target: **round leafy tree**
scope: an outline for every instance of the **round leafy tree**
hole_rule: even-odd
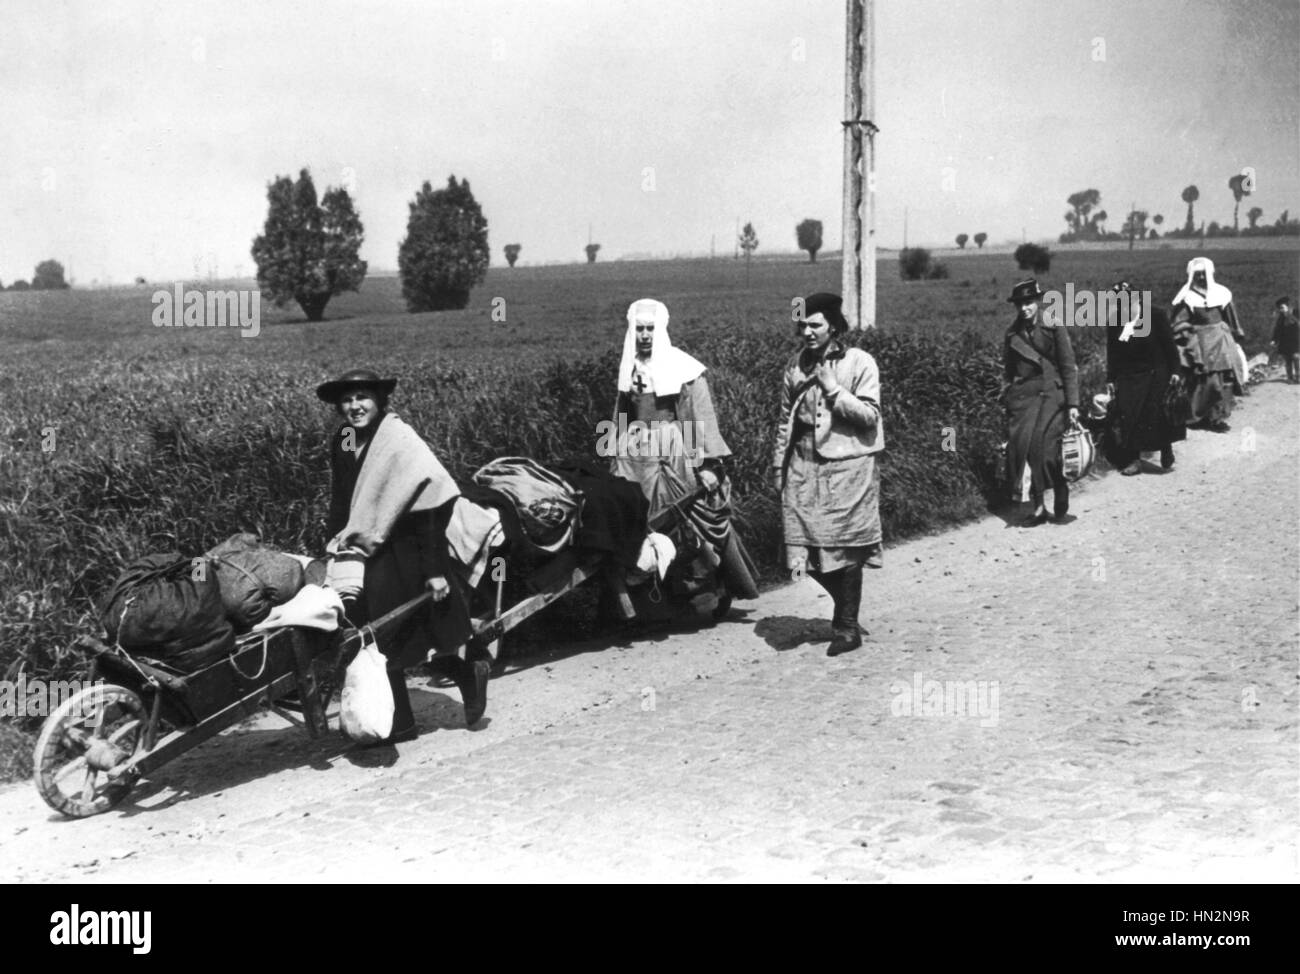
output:
[[[1048,248],[1032,243],[1025,243],[1017,248],[1013,256],[1019,268],[1037,273],[1045,273],[1050,270],[1051,254]]]
[[[809,218],[802,221],[796,228],[796,236],[799,249],[808,251],[810,256],[810,263],[815,262],[817,252],[822,248],[823,238],[823,226],[821,221]]]
[[[490,260],[486,219],[474,198],[467,180],[458,182],[453,174],[445,188],[435,191],[427,180],[411,204],[406,238],[401,242],[398,259],[403,294],[410,313],[459,309],[467,305],[472,288],[483,281]]]
[[[45,260],[37,265],[31,283],[31,289],[36,290],[56,290],[69,288],[69,284],[64,279],[64,267],[57,260]]]
[[[279,176],[267,186],[269,207],[263,233],[254,240],[251,253],[257,265],[257,285],[277,307],[282,307],[290,300],[297,302],[309,321],[320,321],[331,297],[345,291],[356,291],[366,276],[367,262],[358,258],[365,231],[345,188],[328,188],[319,204],[311,175],[303,168],[296,183],[287,176]]]

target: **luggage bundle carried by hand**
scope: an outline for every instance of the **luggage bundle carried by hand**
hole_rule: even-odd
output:
[[[246,632],[268,615],[273,607],[291,599],[304,585],[304,569],[295,558],[262,545],[253,534],[235,535],[200,558],[191,558],[175,552],[145,556],[131,563],[115,581],[100,609],[100,620],[110,639],[131,653],[166,663],[180,670],[194,671],[230,653],[234,646],[236,633]]]

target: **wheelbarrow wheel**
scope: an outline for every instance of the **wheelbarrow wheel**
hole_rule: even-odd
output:
[[[35,784],[42,797],[50,807],[71,818],[87,817],[107,811],[120,803],[134,786],[135,775],[129,772],[115,775],[110,773],[131,758],[142,744],[147,718],[143,702],[135,692],[117,685],[101,684],[84,689],[62,703],[46,720],[37,741],[33,760]]]

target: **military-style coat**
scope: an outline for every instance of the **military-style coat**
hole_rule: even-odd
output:
[[[845,348],[836,344],[827,353],[826,360],[832,364],[839,391],[833,396],[825,396],[815,377],[816,363],[802,352],[792,358],[784,373],[781,398],[782,423],[778,428],[772,466],[783,470],[791,445],[791,437],[796,421],[813,426],[815,454],[819,460],[859,458],[877,453],[884,449],[885,441],[880,405],[880,379],[877,364],[871,355],[859,348]]]

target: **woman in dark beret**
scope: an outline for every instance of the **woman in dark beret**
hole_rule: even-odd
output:
[[[878,501],[879,479],[874,457],[884,446],[878,367],[870,354],[842,342],[848,327],[838,295],[819,292],[803,299],[802,313],[795,316],[800,349],[784,370],[781,397],[781,417],[774,455],[774,480],[781,493],[787,566],[797,574],[809,574],[833,599],[832,640],[827,652],[831,657],[860,647],[863,633],[859,620],[864,566],[881,568],[881,526]]]

